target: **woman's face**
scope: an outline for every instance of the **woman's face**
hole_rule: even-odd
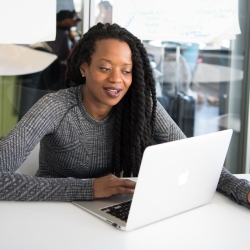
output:
[[[86,78],[86,82],[84,85],[84,104],[86,100],[88,103],[97,107],[101,107],[105,106],[110,109],[120,101],[124,96],[128,90],[132,82],[132,53],[127,43],[123,42],[113,39],[104,39],[96,42],[96,48],[91,58],[91,64],[83,63],[80,67],[81,74],[84,74]]]

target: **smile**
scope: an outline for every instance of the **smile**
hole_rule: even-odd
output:
[[[110,88],[112,87],[108,88],[109,87],[105,88],[104,87],[105,92],[108,96],[112,98],[116,98],[119,97],[122,90],[121,88]]]

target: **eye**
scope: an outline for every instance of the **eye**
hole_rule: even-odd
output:
[[[123,73],[124,75],[131,74],[131,71],[123,71]]]
[[[99,67],[101,71],[106,72],[111,69],[104,67]]]

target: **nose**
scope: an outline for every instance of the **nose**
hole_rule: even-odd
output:
[[[121,74],[120,70],[113,70],[112,72],[111,70],[109,77],[109,81],[113,83],[118,83],[122,82],[122,72]]]

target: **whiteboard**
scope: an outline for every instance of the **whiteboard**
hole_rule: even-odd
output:
[[[238,0],[149,0],[125,0],[114,0],[113,11],[113,22],[118,24],[127,29],[140,39],[145,40],[160,40],[184,42],[199,42],[208,43],[216,40],[231,39],[235,39],[236,34],[240,34],[240,30],[238,18]]]

